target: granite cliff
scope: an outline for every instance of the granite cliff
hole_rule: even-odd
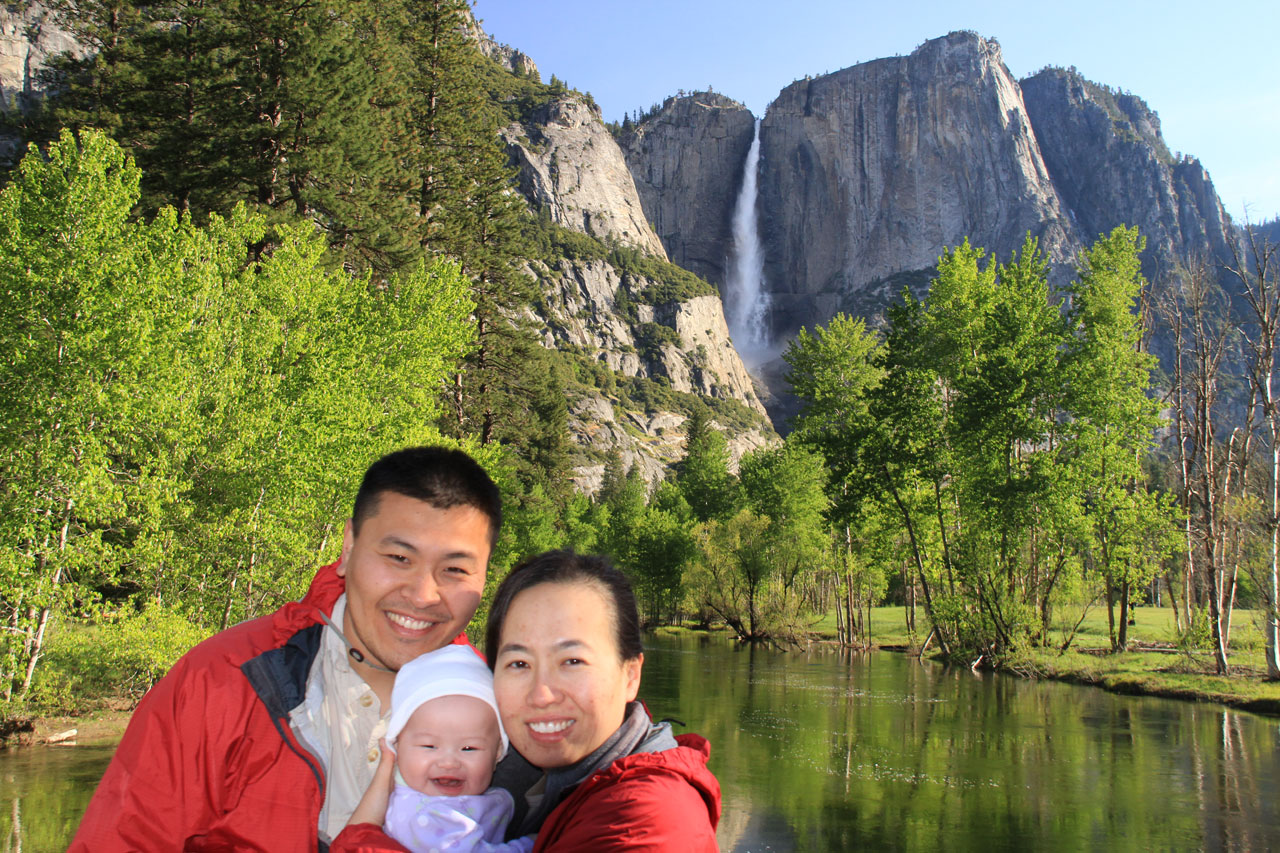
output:
[[[662,243],[647,222],[636,187],[622,153],[600,117],[598,109],[577,92],[568,91],[533,111],[524,121],[510,125],[501,133],[519,170],[519,188],[535,210],[546,210],[552,222],[602,239],[613,240],[666,259]]]
[[[717,285],[725,284],[727,255],[731,244],[731,220],[738,189],[742,183],[744,162],[753,137],[755,119],[743,105],[718,93],[704,92],[678,98],[668,98],[655,114],[622,132],[620,142],[646,214],[672,261]]]
[[[0,4],[0,109],[22,108],[45,94],[38,73],[49,57],[61,52],[81,53],[82,49],[66,31],[59,27],[46,6],[38,1],[22,4]]]
[[[1050,258],[1059,282],[1069,276],[1078,249],[1119,224],[1137,225],[1148,240],[1144,271],[1151,277],[1188,258],[1227,258],[1235,232],[1203,167],[1193,158],[1172,156],[1161,135],[1158,117],[1139,99],[1084,80],[1073,71],[1047,70],[1019,83],[1004,66],[998,42],[964,31],[927,41],[908,56],[876,60],[787,86],[771,104],[761,124],[760,218],[775,337],[783,341],[801,327],[823,323],[840,310],[873,317],[906,286],[923,292],[939,254],[967,237],[1005,259],[1031,234]],[[646,213],[673,259],[721,282],[714,260],[732,251],[727,229],[747,142],[727,146],[721,126],[710,123],[702,94],[669,100],[623,140]],[[737,182],[718,193],[708,187],[735,173]],[[734,126],[750,127],[745,113]]]
[[[786,87],[770,107],[761,128],[760,210],[767,263],[766,275],[776,311],[773,319],[777,332],[788,336],[801,326],[823,322],[839,309],[861,313],[897,295],[897,275],[933,266],[943,246],[956,245],[966,237],[1005,256],[1031,232],[1054,262],[1066,262],[1077,242],[1040,151],[1017,84],[1003,64],[998,44],[966,32],[928,41],[909,56],[878,60]]]
[[[39,72],[51,56],[65,52],[80,55],[84,50],[54,19],[47,6],[37,1],[21,4],[0,4],[0,114],[29,108],[46,94]],[[9,162],[19,156],[16,138],[0,133],[0,162]]]
[[[595,249],[582,256],[532,260],[528,270],[540,281],[545,297],[529,318],[543,328],[543,344],[594,366],[591,380],[568,389],[571,434],[581,451],[575,476],[580,489],[594,493],[603,474],[605,454],[616,448],[626,465],[637,465],[649,481],[660,480],[668,466],[682,458],[684,411],[696,396],[709,402],[719,425],[728,431],[733,459],[776,438],[768,417],[729,335],[720,298],[707,282],[691,284],[689,274],[668,263],[665,248],[646,218],[637,186],[619,145],[586,95],[571,91],[557,95],[502,131],[522,195],[543,222],[590,237]],[[617,261],[611,247],[624,247],[650,259],[640,273]]]
[[[1140,98],[1087,81],[1073,70],[1048,69],[1022,81],[1023,96],[1051,176],[1082,239],[1088,241],[1121,223],[1138,226],[1147,241],[1146,274],[1151,277],[1188,258],[1228,258],[1234,238],[1232,226],[1202,165],[1194,157],[1174,157],[1162,136],[1159,118]]]
[[[714,293],[671,299],[662,298],[663,281],[618,269],[606,260],[564,259],[553,263],[538,260],[529,266],[548,294],[541,309],[531,315],[543,325],[543,345],[571,354],[591,376],[567,389],[572,439],[581,450],[574,477],[580,489],[591,494],[599,487],[607,452],[617,449],[626,465],[637,465],[648,481],[660,480],[668,467],[683,456],[685,404],[698,397],[710,404],[715,422],[726,431],[733,459],[776,439],[750,378],[731,342],[719,297]]]

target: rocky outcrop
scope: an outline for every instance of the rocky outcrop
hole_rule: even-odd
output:
[[[619,147],[601,120],[597,109],[576,92],[567,92],[538,108],[522,123],[513,124],[502,132],[509,151],[519,169],[519,188],[535,210],[545,211],[554,223],[604,239],[612,239],[665,259],[666,254],[659,239],[648,224],[631,175]]]
[[[551,348],[567,348],[586,353],[592,359],[625,376],[659,379],[674,391],[738,401],[763,416],[764,409],[755,393],[752,380],[731,342],[720,300],[716,295],[696,296],[690,299],[650,305],[644,303],[644,293],[656,283],[642,277],[620,273],[605,261],[563,261],[555,268],[541,270],[539,274],[547,290],[544,343]],[[646,335],[645,328],[658,325],[664,332]],[[626,307],[619,305],[619,297],[626,299]]]
[[[49,8],[37,1],[17,4],[0,4],[0,114],[11,110],[24,111],[30,109],[47,93],[40,73],[52,56],[65,52],[83,56],[84,50],[58,23]],[[0,164],[14,164],[22,155],[18,137],[0,133]]]
[[[544,325],[543,344],[573,354],[607,372],[599,388],[577,387],[569,389],[570,433],[579,450],[574,479],[580,490],[593,495],[604,474],[604,456],[613,449],[621,453],[623,464],[638,466],[645,479],[655,483],[685,454],[684,414],[670,407],[634,401],[616,385],[621,378],[650,379],[661,389],[742,403],[751,413],[752,425],[717,424],[727,431],[732,459],[777,440],[747,372],[729,338],[720,299],[713,295],[648,305],[644,293],[656,283],[639,275],[621,274],[605,261],[562,260],[556,265],[531,264],[530,271],[539,277],[547,294],[536,320]]]
[[[1199,256],[1210,260],[1229,256],[1232,226],[1204,169],[1193,157],[1174,158],[1162,137],[1159,119],[1140,98],[1089,82],[1073,70],[1047,69],[1021,82],[1025,102],[1051,177],[1086,243],[1120,225],[1137,226],[1148,242],[1143,264],[1148,277]]]
[[[768,286],[773,296],[775,330],[787,336],[801,326],[822,323],[860,297],[860,291],[934,265],[942,248],[959,244],[964,238],[1006,254],[1030,232],[1053,261],[1066,262],[1077,241],[1042,157],[1017,84],[1002,62],[998,43],[965,31],[927,42],[908,56],[874,61],[788,86],[771,105],[762,124],[761,209]]]
[[[539,78],[539,71],[532,58],[515,48],[497,42],[483,30],[481,22],[477,21],[469,10],[467,13],[468,21],[466,28],[467,35],[476,41],[484,55],[518,76]]]
[[[617,448],[625,465],[637,465],[648,481],[660,480],[668,467],[683,456],[685,415],[659,402],[642,404],[630,399],[613,384],[625,377],[652,380],[656,388],[722,400],[736,400],[752,413],[753,426],[726,426],[733,460],[776,439],[750,378],[731,342],[719,298],[713,294],[647,305],[646,292],[657,284],[642,276],[620,273],[606,261],[561,261],[553,267],[535,263],[530,269],[542,282],[547,296],[536,319],[545,326],[543,345],[575,354],[611,374],[598,390],[579,388],[570,392],[570,432],[581,451],[575,479],[580,489],[592,494],[599,486],[605,453]]]
[[[83,53],[81,46],[57,24],[48,8],[39,2],[0,5],[0,109],[25,108],[44,94],[39,72],[51,56],[62,52]]]
[[[731,245],[731,221],[747,153],[753,137],[755,117],[741,103],[713,92],[702,92],[666,100],[661,108],[624,132],[620,142],[635,181],[647,220],[652,224],[672,261],[721,287],[725,284],[727,258]]]

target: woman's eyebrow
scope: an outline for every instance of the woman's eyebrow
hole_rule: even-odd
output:
[[[578,648],[590,648],[589,644],[582,640],[576,639],[566,639],[557,642],[551,646],[553,651],[561,651]],[[522,644],[516,643],[507,643],[500,646],[499,654],[508,653],[531,653],[530,648]]]

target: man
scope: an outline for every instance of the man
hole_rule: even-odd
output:
[[[484,588],[488,560],[502,522],[498,489],[479,465],[462,452],[439,448],[410,448],[382,457],[366,472],[345,530],[341,560],[319,570],[303,600],[213,636],[187,653],[140,703],[78,829],[71,851],[158,850],[317,850],[337,835],[366,788],[377,765],[396,669],[423,653],[466,640],[462,632],[476,610]]]

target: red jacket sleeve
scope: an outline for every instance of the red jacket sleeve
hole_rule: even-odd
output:
[[[186,667],[181,664],[154,686],[135,710],[124,736],[96,790],[69,849],[70,853],[179,849],[209,821],[212,805],[210,796],[198,780],[221,775],[221,750],[204,749],[192,732],[203,727],[205,702],[204,678],[189,679]]]

